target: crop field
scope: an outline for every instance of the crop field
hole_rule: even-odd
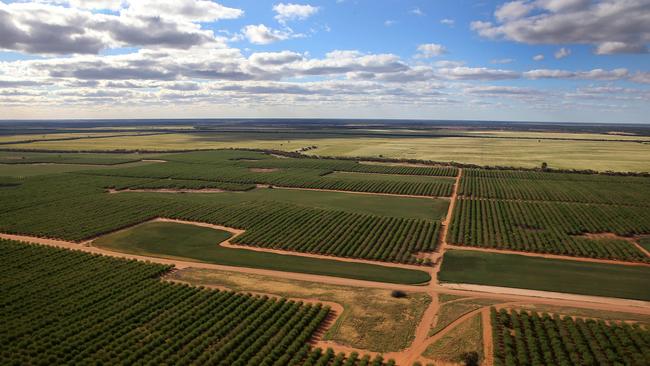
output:
[[[606,232],[624,236],[650,232],[650,210],[644,207],[586,204],[572,204],[548,202],[530,202],[472,199],[459,199],[458,208],[454,213],[447,239],[453,244],[492,248],[596,258],[649,262],[649,258],[630,242],[622,239],[600,238],[594,240],[580,235],[584,233],[599,233]]]
[[[243,199],[220,202],[218,193],[209,199],[188,195],[150,194],[146,193],[104,194],[101,185],[132,184],[132,179],[103,182],[103,177],[63,175],[31,180],[19,186],[1,192],[10,203],[0,213],[0,230],[6,232],[59,238],[77,241],[93,237],[157,217],[165,217],[223,225],[247,230],[246,234],[238,239],[239,243],[266,246],[282,243],[293,249],[306,252],[412,263],[418,262],[413,255],[421,251],[432,251],[437,244],[437,231],[439,226],[438,221],[388,217],[323,209],[274,201],[260,201]],[[340,235],[343,229],[356,233],[348,236]],[[369,240],[381,240],[378,246]],[[275,227],[269,227],[270,222],[274,223]]]
[[[263,128],[258,132],[226,132],[162,127],[149,134],[127,125],[114,136],[84,137],[61,131],[61,139],[37,133],[31,143],[12,137],[0,141],[5,149],[61,147],[62,152],[0,151],[0,238],[0,255],[4,276],[0,276],[0,364],[190,364],[294,366],[405,366],[458,363],[510,366],[565,365],[647,365],[650,261],[650,176],[621,173],[625,170],[643,171],[648,164],[634,157],[616,167],[619,173],[553,171],[554,167],[612,169],[622,156],[648,147],[633,136],[584,135],[537,132],[489,131],[476,135],[461,129],[437,136],[418,125],[398,133],[373,127],[365,130],[325,128],[297,133]],[[490,307],[516,305],[517,310],[488,313]],[[109,152],[115,143],[141,153]],[[486,163],[481,167],[456,164],[451,161]],[[576,146],[594,146],[577,155]],[[233,149],[237,146],[274,151]],[[509,161],[514,167],[493,167]],[[416,160],[425,156],[442,162]],[[472,145],[451,146],[450,141]],[[517,170],[514,166],[538,167]]]
[[[625,324],[614,324],[601,321],[564,316],[513,311],[492,309],[491,317],[493,338],[495,353],[494,364],[498,366],[545,365],[646,365],[648,361],[648,350],[650,346],[650,330],[644,326]]]
[[[210,290],[158,281],[158,277],[171,267],[97,256],[68,250],[49,248],[2,240],[0,250],[5,276],[1,276],[2,302],[0,345],[0,363],[5,364],[123,364],[203,364],[308,365],[319,359],[341,357],[310,348],[308,341],[329,313],[329,308],[325,306],[224,291]]]
[[[389,290],[378,288],[365,288],[359,292],[359,287],[325,284],[325,283],[275,278],[261,275],[217,270],[188,268],[173,272],[168,278],[199,286],[214,286],[223,287],[239,292],[256,291],[291,298],[308,298],[337,303],[343,305],[343,310],[339,318],[323,336],[323,340],[346,344],[359,349],[364,349],[375,352],[394,352],[407,347],[414,337],[414,332],[424,312],[431,302],[430,296],[426,293],[408,292],[407,296],[399,298],[389,296]],[[384,331],[390,328],[391,336],[386,338]]]
[[[592,169],[600,171],[632,171],[641,172],[649,170],[647,158],[650,154],[650,144],[644,144],[633,141],[597,141],[582,140],[586,134],[574,134],[538,133],[532,138],[494,138],[471,136],[447,137],[366,136],[327,135],[291,133],[282,135],[265,133],[256,130],[244,133],[238,132],[172,133],[145,136],[124,136],[96,139],[82,139],[67,141],[44,141],[6,145],[7,148],[26,149],[71,150],[118,150],[126,147],[143,150],[162,150],[186,149],[188,145],[196,149],[259,148],[292,151],[308,146],[318,146],[307,153],[322,156],[357,157],[383,157],[443,161],[452,161],[489,166],[503,166],[531,168],[538,167],[544,162],[557,169]],[[612,140],[612,135],[598,135],[599,140]],[[566,140],[548,140],[543,138],[569,138]],[[481,131],[481,134],[489,135],[491,131]]]
[[[93,241],[93,245],[114,251],[155,257],[170,258],[233,266],[331,276],[394,283],[416,284],[428,281],[431,277],[425,272],[360,263],[355,263],[284,255],[239,249],[222,247],[219,243],[229,238],[231,233],[204,227],[170,222],[149,222],[104,236]]]
[[[332,167],[337,164],[335,160],[330,161],[324,160],[327,164],[313,164],[313,168],[307,168],[312,159],[275,158],[259,153],[232,151],[218,151],[214,152],[202,152],[168,156],[169,163],[157,164],[134,168],[114,169],[110,171],[89,171],[88,174],[130,177],[213,181],[242,184],[262,184],[287,187],[349,191],[426,196],[450,196],[454,180],[428,174],[429,173],[449,174],[454,169],[450,168],[433,169],[423,168],[423,174],[412,176],[396,174],[343,174],[333,173]],[[338,163],[347,166],[367,166],[357,163],[342,161]],[[281,168],[273,167],[274,161],[282,161],[285,166]],[[371,166],[378,171],[382,171],[382,166]],[[386,171],[393,171],[395,167],[387,166]]]
[[[569,293],[587,295],[615,297],[650,301],[650,289],[647,285],[647,280],[650,276],[650,266],[625,266],[614,264],[595,263],[528,257],[518,255],[454,250],[449,250],[444,253],[444,258],[438,278],[440,282],[455,283],[463,283]]]
[[[650,206],[650,178],[640,177],[609,176],[595,175],[530,172],[516,171],[498,171],[475,169],[465,169],[458,194],[468,197],[516,200],[549,201],[614,204],[619,205],[627,205]]]
[[[10,164],[0,163],[0,174],[7,176],[20,178],[41,175],[55,174],[88,170],[91,169],[98,169],[102,170],[128,167],[132,167],[148,165],[155,163],[150,162],[134,161],[136,162],[121,163],[118,165],[109,164],[95,165],[79,164],[75,163],[71,164],[65,163],[30,163],[24,164],[8,163]]]
[[[101,165],[112,165],[140,161],[144,159],[159,159],[163,154],[140,154],[130,153],[126,154],[104,153],[57,153],[35,152],[0,151],[0,163],[5,164],[28,164],[45,163],[68,164]]]

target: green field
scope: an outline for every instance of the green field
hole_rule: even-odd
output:
[[[27,177],[41,175],[54,174],[81,171],[92,169],[95,170],[97,169],[102,170],[131,167],[135,167],[153,164],[157,164],[152,162],[132,162],[128,163],[122,163],[115,165],[98,165],[82,164],[48,163],[18,164],[6,164],[0,163],[0,176],[21,177]]]
[[[225,265],[332,276],[393,283],[414,284],[427,282],[431,279],[427,272],[381,266],[294,256],[289,256],[239,249],[225,248],[217,245],[229,237],[229,233],[204,227],[168,222],[153,222],[140,225],[110,234],[96,240],[92,243],[99,247],[121,252],[158,257],[182,259]]]
[[[132,149],[163,150],[195,148],[206,149],[237,147],[274,149],[292,151],[307,146],[318,146],[307,153],[324,156],[379,157],[402,158],[441,161],[452,161],[491,166],[538,167],[545,161],[551,168],[564,169],[585,169],[623,171],[650,171],[650,145],[634,142],[521,139],[509,139],[458,137],[375,137],[358,136],[344,137],[297,134],[287,134],[280,136],[262,133],[239,133],[221,132],[196,134],[175,133],[147,136],[131,136],[63,141],[51,141],[6,145],[7,148],[44,149],[112,150],[127,147]],[[558,137],[555,133],[537,133],[535,137]],[[602,139],[612,139],[607,135],[602,135]]]
[[[438,277],[441,282],[474,284],[580,294],[598,296],[615,297],[650,301],[650,287],[647,282],[650,277],[650,267],[642,266],[629,266],[527,257],[515,255],[456,250],[450,250],[445,253],[441,270]]]
[[[437,199],[368,195],[363,195],[351,193],[318,191],[294,189],[268,188],[260,188],[243,192],[223,192],[217,193],[195,194],[195,199],[209,202],[234,203],[250,201],[274,201],[290,203],[325,209],[332,209],[349,212],[364,213],[381,216],[412,218],[435,220],[442,219],[446,215],[449,203],[449,199]],[[133,195],[134,193],[120,193]],[[152,195],[159,193],[146,193]]]
[[[0,279],[0,307],[0,365],[110,365],[159,364],[287,365],[306,366],[314,364],[309,360],[321,358],[323,350],[310,346],[309,342],[331,312],[329,306],[296,300],[209,289],[159,280],[160,276],[171,270],[170,266],[127,260],[0,239],[0,260],[3,265],[3,275]],[[355,366],[358,355],[339,356]],[[329,364],[334,355],[325,354],[324,364]],[[383,366],[384,362],[380,359],[372,365]]]

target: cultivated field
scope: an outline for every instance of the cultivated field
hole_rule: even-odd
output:
[[[530,127],[483,129],[414,126],[313,126],[251,127],[234,123],[226,126],[188,125],[109,126],[24,129],[12,134],[0,128],[0,256],[5,276],[1,276],[0,364],[168,364],[365,366],[404,365],[647,365],[650,330],[650,176],[622,171],[650,171],[647,137],[640,126],[613,134],[603,126],[554,130]],[[573,171],[569,169],[614,170],[618,172]]]

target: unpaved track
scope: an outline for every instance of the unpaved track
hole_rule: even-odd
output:
[[[451,245],[447,244],[445,249],[450,249],[481,252],[505,254],[510,254],[531,257],[566,260],[582,262],[599,263],[620,265],[629,266],[641,266],[650,267],[650,263],[636,262],[625,261],[619,260],[601,259],[561,255],[519,251],[504,249],[490,248],[466,246]]]
[[[494,354],[492,333],[491,324],[490,312],[489,308],[483,308],[481,312],[482,329],[482,333],[483,349],[484,358],[482,366],[493,366],[494,362]]]

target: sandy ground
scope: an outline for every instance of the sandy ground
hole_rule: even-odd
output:
[[[580,257],[572,256],[538,253],[501,249],[477,247],[451,245],[447,245],[445,249],[450,249],[485,252],[491,253],[510,254],[530,257],[534,257],[552,259],[557,259],[584,262],[601,263],[621,265],[632,266],[645,266],[650,267],[650,263],[637,262],[633,262],[618,260],[601,259]]]
[[[490,314],[489,308],[483,308],[481,312],[482,326],[482,334],[483,346],[484,360],[482,364],[484,366],[492,366],[494,363],[494,354],[492,334]]]

